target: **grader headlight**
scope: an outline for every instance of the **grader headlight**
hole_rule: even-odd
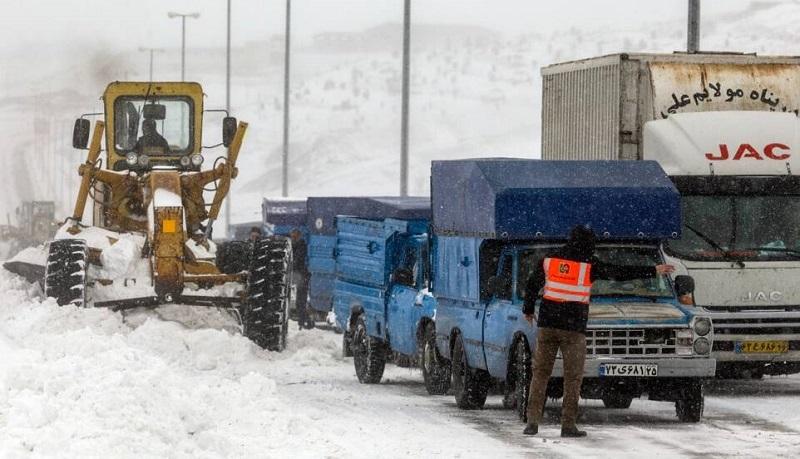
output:
[[[204,160],[204,157],[200,154],[194,154],[192,155],[191,156],[191,163],[196,167],[197,167],[201,166]]]
[[[138,155],[134,152],[130,152],[126,154],[125,159],[128,166],[134,166],[137,164],[138,160]]]

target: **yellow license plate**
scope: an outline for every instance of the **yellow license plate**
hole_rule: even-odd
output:
[[[750,354],[751,353],[780,354],[788,352],[789,348],[787,341],[747,341],[743,342],[736,342],[735,349],[736,353]]]

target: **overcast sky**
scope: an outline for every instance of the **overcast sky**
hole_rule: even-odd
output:
[[[119,49],[143,46],[173,47],[180,44],[180,20],[167,18],[167,12],[200,12],[200,18],[187,20],[187,43],[196,46],[224,46],[225,34],[226,0],[0,0],[3,11],[0,15],[0,49],[8,50],[39,44],[63,44],[93,40],[99,44]],[[676,27],[685,27],[686,0],[561,0],[555,1],[533,0],[412,0],[412,20],[419,23],[456,23],[480,25],[511,33],[526,31],[549,31],[573,27],[622,27],[635,22],[675,21]],[[292,0],[294,32],[298,37],[309,36],[322,31],[358,30],[390,21],[399,22],[402,16],[402,0]],[[233,43],[264,39],[270,35],[282,33],[285,0],[232,0]],[[703,18],[710,19],[739,8],[749,0],[703,0]]]

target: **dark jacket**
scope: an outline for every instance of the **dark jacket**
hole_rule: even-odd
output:
[[[293,271],[298,273],[307,274],[307,245],[306,240],[300,239],[296,241],[292,241],[293,263]]]
[[[653,277],[657,276],[655,266],[623,266],[601,263],[590,251],[587,256],[586,251],[576,250],[569,244],[546,255],[550,258],[558,258],[591,264],[591,281],[600,279],[620,281]],[[537,321],[537,326],[585,333],[588,319],[589,306],[576,302],[558,302],[542,299]],[[535,301],[539,298],[542,289],[545,283],[545,274],[543,262],[533,270],[527,282],[523,310],[524,314],[533,314]]]

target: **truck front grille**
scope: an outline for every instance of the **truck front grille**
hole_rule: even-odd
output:
[[[586,336],[588,356],[647,356],[670,355],[676,354],[676,341],[674,329],[589,329]]]
[[[800,318],[765,317],[760,318],[734,319],[724,318],[726,319],[713,319],[715,336],[721,338],[727,335],[800,335]]]

